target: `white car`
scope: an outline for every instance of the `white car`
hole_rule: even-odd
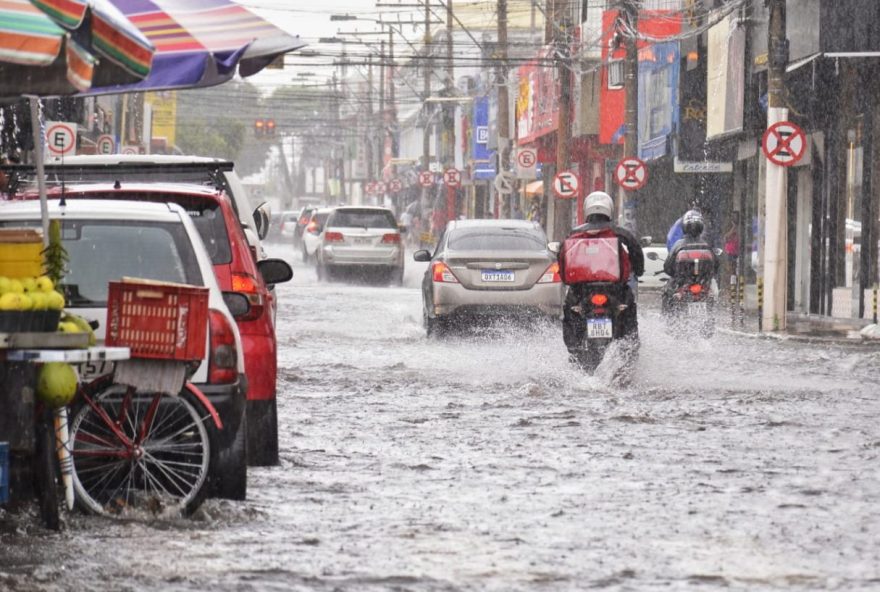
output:
[[[645,269],[644,273],[639,279],[639,289],[653,290],[662,289],[668,279],[668,275],[663,272],[663,266],[668,253],[666,246],[661,244],[651,244],[642,248],[645,256]],[[655,256],[649,256],[653,253]]]
[[[109,282],[132,277],[208,287],[209,291],[205,356],[190,379],[215,410],[219,421],[207,421],[210,443],[209,486],[214,493],[223,497],[241,497],[246,487],[245,407],[246,403],[246,381],[242,344],[236,322],[227,305],[239,307],[238,314],[245,314],[248,307],[233,295],[221,292],[214,274],[213,266],[199,233],[186,211],[176,204],[84,199],[68,201],[63,207],[58,200],[50,200],[48,204],[50,218],[61,220],[63,244],[69,256],[68,270],[59,287],[65,294],[66,310],[98,325],[95,332],[99,341],[104,341]],[[0,203],[0,226],[40,226],[41,216],[39,200]],[[90,381],[113,372],[112,362],[81,367],[81,380]],[[205,408],[204,417],[213,416],[208,405],[196,395]]]
[[[317,269],[319,279],[330,278],[334,271],[347,269],[367,272],[373,275],[383,274],[397,285],[402,285],[404,270],[404,247],[402,243],[400,229],[391,210],[380,207],[350,206],[341,206],[332,210],[323,225],[320,243],[317,249]]]

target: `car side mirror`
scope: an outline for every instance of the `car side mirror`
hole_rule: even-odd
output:
[[[432,257],[431,253],[428,250],[423,249],[414,251],[413,256],[414,261],[421,262],[429,262]]]
[[[264,281],[267,285],[272,285],[286,282],[291,280],[293,276],[293,271],[288,263],[280,259],[270,259],[260,260],[257,265],[260,273]]]
[[[646,256],[649,260],[655,261],[659,260],[659,257],[657,253],[652,251],[647,253]]]
[[[652,243],[652,236],[642,236],[640,239],[641,246],[644,247],[650,246]]]
[[[271,216],[269,204],[264,202],[254,210],[253,215],[257,234],[260,240],[264,240],[269,233]]]
[[[560,252],[561,244],[561,243],[557,241],[553,241],[553,242],[548,243],[547,247],[550,252],[557,254]]]
[[[246,316],[250,311],[250,303],[248,299],[244,294],[237,292],[223,292],[222,294],[224,302],[232,316],[237,319]]]

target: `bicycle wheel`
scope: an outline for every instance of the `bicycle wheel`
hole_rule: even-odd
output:
[[[205,424],[207,413],[200,414],[191,395],[185,392],[175,396],[139,392],[115,384],[92,398],[86,395],[71,424],[70,437],[73,466],[72,476],[78,502],[87,510],[98,514],[117,515],[131,509],[154,512],[176,510],[186,516],[199,506],[207,493],[206,482],[210,459],[210,447],[208,434]]]

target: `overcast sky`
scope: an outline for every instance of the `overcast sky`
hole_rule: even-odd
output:
[[[323,81],[332,75],[333,69],[329,64],[342,52],[342,45],[318,44],[319,37],[335,37],[338,31],[377,31],[379,27],[368,20],[344,22],[330,21],[330,14],[349,14],[365,19],[377,19],[380,11],[376,7],[377,1],[386,4],[398,3],[402,0],[235,0],[292,35],[298,35],[310,45],[305,49],[321,52],[322,56],[311,58],[289,55],[285,60],[292,65],[282,71],[267,70],[248,79],[267,91],[279,85],[301,83],[305,80]],[[412,13],[407,9],[382,9],[387,20],[397,20],[398,14],[403,21],[413,20]],[[422,34],[422,30],[413,31],[413,27],[405,27],[408,36],[417,37]],[[298,77],[297,73],[314,72],[314,77]],[[363,47],[349,46],[349,51],[365,52]],[[403,0],[407,4],[414,4],[413,0]],[[378,37],[363,37],[371,41]]]

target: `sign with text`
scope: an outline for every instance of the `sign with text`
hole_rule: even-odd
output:
[[[74,155],[76,151],[76,144],[77,124],[68,122],[51,122],[46,122],[46,128],[45,136],[47,151],[47,156],[67,156]]]

